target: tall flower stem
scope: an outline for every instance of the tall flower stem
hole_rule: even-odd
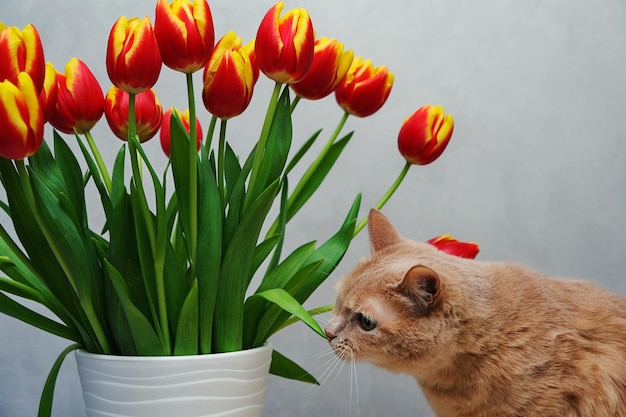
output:
[[[101,155],[93,137],[89,130],[84,133],[85,137],[94,157],[108,192],[111,192],[112,185],[111,178]]]
[[[218,119],[217,117],[213,115],[210,121],[209,127],[207,133],[205,141],[205,145],[204,145],[208,155],[209,154],[210,154],[212,144],[212,140],[213,138],[217,120]]]
[[[152,314],[157,314],[160,333],[163,339],[164,353],[169,353],[171,348],[171,343],[167,310],[167,302],[165,293],[164,272],[164,258],[159,253],[157,246],[157,237],[146,198],[138,155],[137,145],[135,113],[136,94],[130,92],[129,97],[129,120],[128,139],[131,162],[133,182],[138,194],[138,200],[141,205],[141,213],[146,224],[145,228],[153,257],[154,263],[154,280],[156,288],[157,297],[156,304],[157,312]]]
[[[224,184],[224,169],[225,147],[226,137],[227,119],[221,119],[220,124],[220,128],[218,150],[218,179],[218,189],[219,189],[222,206],[222,209],[225,209],[226,203],[225,199]]]
[[[197,254],[198,236],[198,200],[197,189],[198,185],[197,166],[197,150],[196,146],[197,140],[196,112],[192,73],[187,73],[186,75],[190,124],[189,157],[189,224],[188,228],[189,238],[190,267],[192,276],[195,276],[195,270]]]
[[[271,126],[276,109],[282,83],[277,81],[275,84],[268,108],[262,128],[260,137],[256,147],[251,174],[248,190],[255,190],[256,183],[258,179],[258,175],[262,161]],[[247,208],[253,202],[248,199],[257,197],[256,196],[250,197],[253,193],[248,193],[243,207]]]
[[[398,188],[406,176],[411,166],[411,165],[408,161],[404,166],[400,173],[392,185],[389,189],[378,202],[375,206],[376,209],[380,210],[387,202],[392,196]],[[356,226],[353,236],[356,236],[367,224],[367,216]]]

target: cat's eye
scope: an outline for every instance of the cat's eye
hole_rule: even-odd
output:
[[[377,324],[378,323],[374,320],[364,315],[359,313],[357,317],[357,318],[359,325],[362,329],[366,331],[370,331],[376,328]]]

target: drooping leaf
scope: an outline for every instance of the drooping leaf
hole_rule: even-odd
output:
[[[277,305],[284,310],[299,319],[314,331],[324,338],[326,337],[324,332],[320,325],[315,321],[295,298],[291,296],[288,292],[281,288],[275,288],[255,294],[250,297],[260,297]],[[259,347],[265,340],[265,335],[256,338],[254,345]],[[259,326],[260,327],[264,326],[262,322]]]
[[[78,341],[80,336],[72,329],[66,326],[48,318],[25,307],[4,294],[3,292],[0,292],[0,312],[15,318],[23,322],[36,327],[44,331],[69,340]],[[0,281],[0,291],[8,291],[10,281]],[[10,291],[14,293],[19,291]]]
[[[270,368],[270,372],[271,374],[285,378],[299,381],[312,384],[319,385],[319,382],[309,373],[297,364],[274,349],[272,355],[272,362]]]
[[[52,408],[54,393],[57,377],[64,360],[68,354],[81,347],[77,344],[73,344],[64,349],[56,359],[46,380],[40,399],[38,411],[38,417],[51,417]]]

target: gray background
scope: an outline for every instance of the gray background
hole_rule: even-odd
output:
[[[396,149],[396,135],[402,120],[423,103],[441,104],[456,117],[455,133],[448,149],[434,165],[413,168],[398,193],[384,211],[405,236],[421,241],[443,233],[480,243],[482,260],[508,260],[526,264],[546,274],[589,278],[619,293],[626,294],[624,247],[626,242],[626,110],[624,73],[626,61],[626,3],[620,0],[580,0],[394,1],[289,0],[285,10],[299,6],[308,8],[319,36],[335,37],[377,65],[387,65],[397,76],[388,104],[378,113],[368,119],[350,119],[347,128],[358,131],[335,172],[291,225],[288,246],[330,236],[357,192],[362,192],[364,210],[375,203],[404,165]],[[274,345],[325,381],[319,389],[274,378],[270,379],[265,416],[433,416],[413,380],[404,376],[389,374],[364,364],[331,369],[329,350],[324,341],[298,324],[271,339]],[[66,1],[4,1],[0,21],[19,28],[32,21],[42,36],[47,59],[61,70],[69,58],[76,55],[89,64],[105,90],[110,86],[104,66],[106,41],[110,27],[119,15],[153,17],[154,0]],[[35,416],[40,391],[54,358],[69,342],[47,335],[10,318],[0,317],[0,417]],[[234,29],[247,41],[255,34],[259,21],[273,2],[212,0],[212,8],[217,36]],[[234,148],[246,154],[257,135],[272,83],[261,77],[250,109],[242,118],[233,120],[229,127]],[[318,103],[302,103],[295,117],[297,140],[302,140],[320,126],[330,135],[341,114],[332,97]],[[54,416],[85,416],[73,356],[62,367],[54,407]],[[309,307],[332,303],[335,283],[368,252],[366,235],[358,235],[342,264],[310,301]],[[164,67],[156,90],[164,107],[186,107],[183,76]],[[120,144],[108,134],[105,120],[93,132],[109,162]],[[145,147],[159,165],[165,162],[156,139]],[[93,224],[103,222],[94,196]],[[208,113],[201,112],[205,128],[208,124]]]

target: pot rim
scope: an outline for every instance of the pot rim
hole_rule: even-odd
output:
[[[252,354],[261,354],[274,349],[270,342],[266,342],[261,346],[248,349],[230,352],[205,354],[185,355],[143,356],[145,355],[122,355],[112,354],[92,353],[82,349],[76,349],[75,355],[87,358],[105,361],[132,361],[136,362],[161,360],[172,361],[200,361],[208,359],[206,358],[217,359],[221,357],[227,357],[231,358],[239,356],[248,356]]]

